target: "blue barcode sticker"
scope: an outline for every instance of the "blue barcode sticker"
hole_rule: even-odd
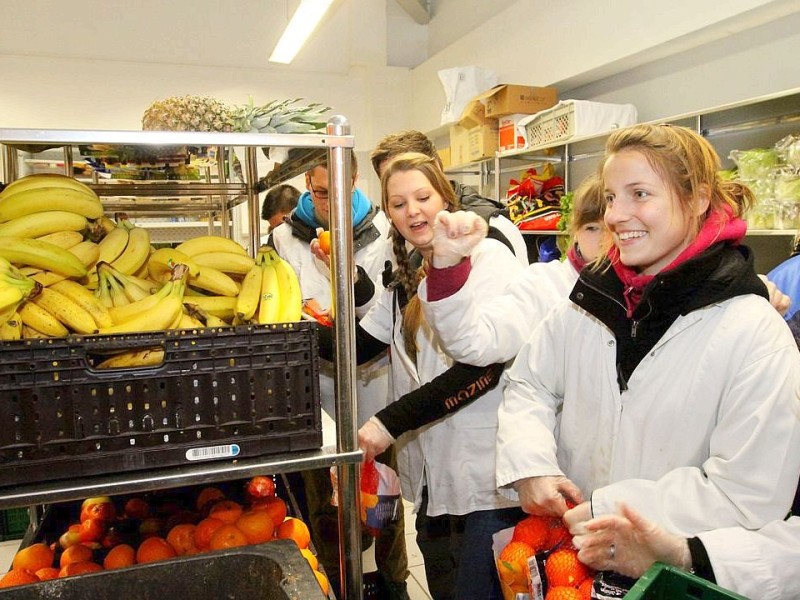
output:
[[[240,447],[236,444],[223,445],[197,448],[192,448],[186,451],[186,459],[190,461],[213,460],[213,459],[232,458],[240,455]]]

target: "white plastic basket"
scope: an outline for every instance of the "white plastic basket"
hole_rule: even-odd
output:
[[[634,124],[637,119],[637,111],[634,105],[602,103],[577,100],[564,100],[554,106],[523,119],[520,123],[525,128],[528,148],[566,140],[576,136],[589,135],[619,128]]]

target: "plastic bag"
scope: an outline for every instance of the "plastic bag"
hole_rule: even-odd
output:
[[[465,107],[470,100],[479,94],[494,87],[497,83],[497,76],[493,71],[474,66],[469,66],[438,70],[439,78],[444,88],[446,99],[446,103],[441,115],[441,124],[448,124],[459,120]]]
[[[520,181],[511,180],[508,195],[507,205],[509,212],[509,217],[520,230],[534,230],[539,231],[556,230],[561,217],[561,207],[560,200],[564,193],[563,178],[554,175],[552,166],[547,164],[540,175],[536,169],[529,169],[522,174]]]
[[[376,537],[380,531],[391,523],[399,520],[401,508],[400,495],[400,480],[395,470],[388,466],[375,461],[367,461],[361,464],[361,488],[360,493],[361,515],[361,521],[366,531]],[[333,486],[333,495],[331,501],[332,506],[338,506],[337,481],[336,467],[331,467],[331,479]]]

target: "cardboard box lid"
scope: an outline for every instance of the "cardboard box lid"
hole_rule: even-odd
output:
[[[468,129],[484,124],[487,120],[486,113],[486,108],[483,102],[477,97],[469,101],[465,107],[458,122],[459,125]]]

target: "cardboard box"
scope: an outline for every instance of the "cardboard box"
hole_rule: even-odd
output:
[[[487,123],[486,108],[483,102],[478,99],[473,99],[467,103],[457,124],[467,129],[470,129]]]
[[[468,145],[467,162],[472,162],[486,158],[490,158],[494,156],[497,150],[498,138],[497,127],[493,124],[485,124],[468,130]]]
[[[447,147],[449,148],[445,148],[437,150],[438,155],[440,160],[442,164],[442,169],[448,169],[453,164],[451,158],[451,148]]]
[[[558,100],[556,87],[539,87],[519,85],[501,84],[478,96],[474,99],[484,101],[486,118],[492,118],[519,113],[524,114],[532,114],[554,106]]]
[[[468,129],[458,125],[454,125],[450,127],[450,154],[451,166],[459,166],[469,162],[469,140]]]
[[[520,121],[530,116],[526,114],[514,114],[501,117],[498,120],[498,150],[501,152],[525,148],[526,146],[525,127],[520,125]]]

